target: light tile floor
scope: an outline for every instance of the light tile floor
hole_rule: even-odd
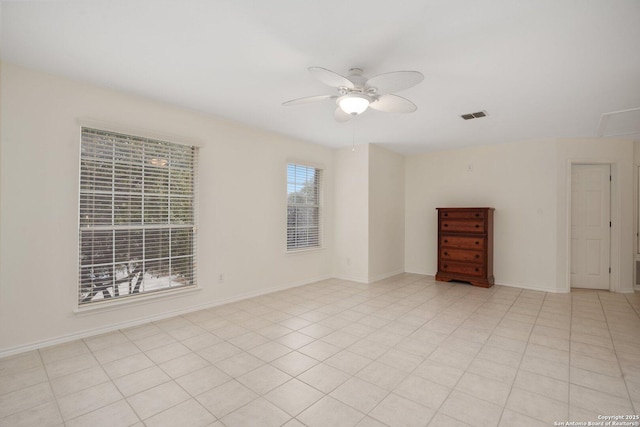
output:
[[[640,411],[640,295],[590,291],[555,294],[498,286],[486,290],[465,284],[435,282],[432,277],[404,274],[368,285],[339,280],[328,280],[78,341],[0,359],[0,426],[213,426],[217,427],[276,426],[340,427],[345,426],[548,426],[567,421],[598,421],[599,416],[632,416]]]

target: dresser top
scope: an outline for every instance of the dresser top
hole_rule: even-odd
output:
[[[437,210],[456,210],[460,211],[485,210],[495,210],[495,208],[489,207],[438,207]]]

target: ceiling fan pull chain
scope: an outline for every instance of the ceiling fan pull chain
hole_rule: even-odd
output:
[[[352,152],[355,152],[355,136],[356,124],[356,120],[353,120],[353,124],[352,139]]]

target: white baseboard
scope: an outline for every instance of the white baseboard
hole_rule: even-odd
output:
[[[406,273],[422,275],[434,277],[435,276],[435,272],[430,272],[422,270],[422,271],[415,271],[405,269],[404,272]]]
[[[536,291],[540,292],[559,293],[568,293],[567,291],[563,290],[543,288],[536,287],[524,284],[505,283],[497,282],[494,284],[502,286],[522,289]]]
[[[347,275],[336,275],[335,277],[336,279],[345,280],[351,281],[364,284],[368,284],[369,282],[367,278],[366,277]]]
[[[347,275],[337,275],[335,278],[343,280],[347,280],[352,281],[359,283],[368,284],[381,280],[394,276],[405,273],[404,269],[399,269],[399,270],[391,272],[381,274],[376,276],[368,277],[357,276]]]
[[[395,271],[381,274],[376,276],[370,277],[369,278],[369,283],[372,283],[377,281],[386,279],[390,277],[405,273],[404,269],[400,269]]]
[[[528,285],[525,284],[511,283],[495,282],[495,285],[524,289],[543,292],[558,293],[567,293],[567,291],[559,290],[554,288],[554,289],[541,288]],[[434,276],[436,274],[432,272],[418,271],[405,271],[408,273],[414,274],[418,274],[430,276]]]
[[[147,323],[185,314],[201,310],[235,302],[263,295],[305,285],[332,278],[332,276],[328,275],[311,279],[268,288],[257,291],[249,292],[241,294],[231,297],[177,310],[167,311],[160,314],[148,316],[136,319],[113,324],[103,327],[90,329],[56,337],[32,342],[27,344],[11,347],[4,349],[0,349],[0,358],[11,356],[22,353],[68,342],[132,327]]]

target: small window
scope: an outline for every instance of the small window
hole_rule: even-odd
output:
[[[321,247],[321,184],[322,170],[312,167],[295,164],[287,164],[287,250],[291,251],[303,249],[316,248]]]
[[[101,301],[112,300],[163,290],[196,285],[196,220],[197,148],[168,142],[82,127],[81,133],[80,193],[79,214],[79,306]]]

